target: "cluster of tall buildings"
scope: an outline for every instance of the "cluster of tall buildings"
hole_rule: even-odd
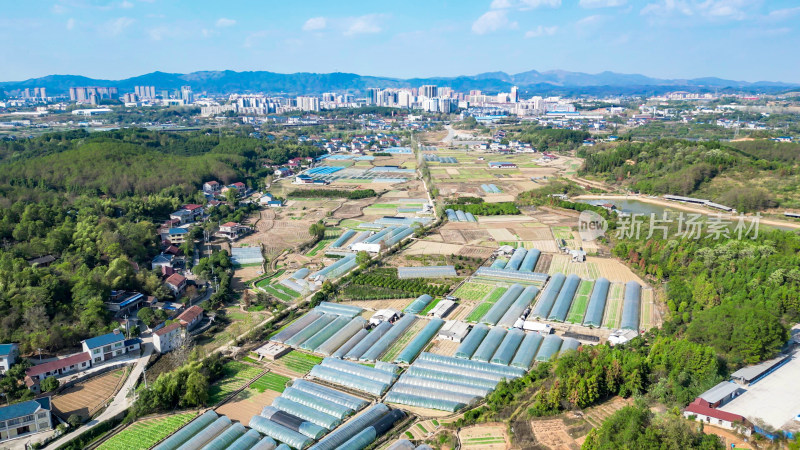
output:
[[[458,107],[459,95],[448,87],[441,87],[434,85],[424,85],[419,88],[390,88],[386,89],[374,88],[367,89],[366,103],[368,105],[421,109],[427,112],[436,112],[449,113],[453,111]]]
[[[97,104],[100,100],[107,99],[114,99],[118,98],[118,89],[115,87],[71,87],[69,92],[70,96],[70,100],[80,103],[84,103]]]
[[[21,94],[22,98],[28,100],[41,100],[43,101],[47,99],[46,88],[42,87],[34,87],[33,89],[29,88],[24,89]]]

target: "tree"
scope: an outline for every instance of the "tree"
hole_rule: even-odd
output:
[[[53,376],[51,376],[44,379],[40,384],[42,392],[50,392],[56,390],[60,385],[60,381]]]
[[[309,228],[309,233],[316,239],[314,240],[319,240],[323,238],[325,234],[326,228],[324,224],[320,220],[316,223],[312,224]]]
[[[226,201],[235,207],[238,203],[238,190],[236,189],[231,188],[226,191],[225,194]]]
[[[67,422],[70,426],[74,428],[80,426],[83,422],[82,417],[77,414],[72,414],[68,417]]]
[[[371,260],[370,256],[368,252],[362,250],[358,252],[356,256],[356,260],[357,264],[361,265],[365,265]]]
[[[181,402],[183,406],[198,406],[205,405],[208,399],[208,388],[209,386],[207,378],[202,374],[198,372],[194,372],[189,375],[186,381],[186,391]]]
[[[153,327],[155,320],[155,315],[154,310],[148,307],[144,307],[139,309],[137,315],[138,319],[143,323],[149,328]]]

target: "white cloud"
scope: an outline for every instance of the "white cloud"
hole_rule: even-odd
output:
[[[490,6],[490,9],[510,9],[529,10],[544,7],[557,8],[561,6],[561,0],[493,0]]]
[[[216,22],[216,27],[220,28],[225,27],[229,27],[234,25],[237,23],[236,20],[232,19],[224,18],[225,17],[218,19]]]
[[[75,26],[75,19],[73,18],[69,18],[66,23],[66,26],[67,30],[73,30]]]
[[[534,29],[530,30],[525,33],[525,38],[534,38],[544,36],[552,36],[557,32],[558,28],[557,26],[553,26],[545,27],[540,25]]]
[[[219,33],[218,31],[213,29],[203,28],[201,31],[202,36],[207,38],[210,37],[218,35]]]
[[[774,10],[769,13],[768,15],[768,19],[781,20],[791,17],[800,13],[800,7],[792,7],[794,8],[789,8]]]
[[[627,0],[580,0],[579,5],[584,8],[596,8],[617,7],[622,6],[626,4]]]
[[[270,32],[265,30],[261,30],[263,31],[259,31],[249,34],[246,39],[245,38],[244,47],[249,48],[255,47],[265,38],[269,36]]]
[[[101,25],[99,29],[102,34],[109,36],[116,36],[122,33],[136,21],[132,18],[124,17],[120,17],[109,21]]]
[[[52,13],[57,14],[63,14],[67,12],[67,8],[64,6],[60,4],[54,4],[51,9]]]
[[[747,17],[746,9],[753,6],[757,3],[749,0],[660,0],[660,1],[648,4],[641,11],[641,15],[646,15],[666,17],[670,16],[679,15],[690,17],[699,17],[709,19],[723,19],[742,20]]]
[[[125,0],[120,3],[120,8],[127,9],[133,8],[134,6],[134,4],[129,1]]]
[[[350,36],[361,34],[369,34],[381,32],[382,29],[379,23],[383,15],[379,14],[369,14],[364,16],[354,17],[346,19],[347,27],[343,35]]]
[[[312,17],[307,20],[302,27],[302,31],[316,31],[321,30],[326,28],[327,24],[327,19],[324,17]]]
[[[472,25],[472,32],[480,35],[492,32],[508,27],[512,27],[515,25],[509,22],[507,10],[491,10],[480,16]]]
[[[581,28],[591,26],[598,24],[602,22],[606,19],[606,16],[600,15],[593,15],[582,18],[575,23]]]

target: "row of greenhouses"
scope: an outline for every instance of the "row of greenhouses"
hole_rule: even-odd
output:
[[[521,284],[513,284],[480,320],[481,323],[504,326],[508,327],[512,326],[534,300],[539,291],[538,287],[532,286],[523,287]]]
[[[509,271],[515,271],[529,273],[533,272],[541,254],[541,250],[535,249],[527,250],[523,247],[519,247],[514,250],[510,259],[509,260],[497,259],[491,266],[492,269],[501,269]]]
[[[247,430],[241,423],[234,423],[226,416],[220,416],[215,412],[210,410],[193,420],[156,446],[154,450],[220,450],[224,449],[237,450],[288,450],[289,446],[284,444],[280,445],[272,438],[268,436],[264,437],[256,430]]]
[[[527,370],[534,361],[549,361],[561,347],[562,338],[555,335],[544,336],[536,332],[527,333],[517,328],[507,329],[503,327],[496,327],[490,328],[484,324],[476,324],[455,352],[455,358],[489,363],[504,366],[509,366]],[[571,346],[574,339],[567,338],[562,341],[569,341]],[[552,348],[557,341],[558,347]]]
[[[249,424],[251,428],[267,436],[275,441],[283,443],[294,449],[304,449],[313,445],[316,448],[328,448],[326,443],[335,442],[338,447],[374,425],[373,421],[354,429],[352,425],[365,416],[370,417],[369,411],[374,411],[374,406],[352,420],[347,420],[369,404],[367,400],[306,380],[298,379],[268,406],[264,407],[260,414],[252,418]],[[390,428],[385,428],[379,427],[382,433],[376,433],[371,442]],[[364,442],[372,434],[368,433],[357,442]]]
[[[383,395],[397,377],[396,371],[384,365],[371,367],[349,361],[332,358],[325,358],[320,364],[313,367],[309,373],[311,377],[334,384],[368,393],[375,396]]]
[[[472,213],[466,212],[460,210],[446,209],[445,212],[449,221],[454,222],[477,222],[477,220]]]
[[[521,368],[495,365],[485,362],[466,360],[424,352],[414,362],[390,389],[385,399],[389,403],[394,403],[417,407],[454,412],[466,406],[473,404],[490,393],[501,380],[518,378],[524,375],[526,370]]]

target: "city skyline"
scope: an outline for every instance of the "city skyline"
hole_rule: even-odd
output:
[[[788,1],[750,2],[735,0],[686,1],[576,0],[489,0],[439,3],[407,2],[400,7],[386,3],[349,2],[341,5],[310,1],[303,9],[283,4],[250,2],[227,4],[153,0],[92,1],[64,0],[8,5],[0,24],[0,33],[7,45],[0,49],[2,60],[13,62],[4,68],[3,81],[18,81],[54,74],[74,74],[95,78],[120,79],[155,71],[184,73],[201,70],[261,70],[282,73],[311,72],[319,73],[342,72],[401,78],[468,75],[496,71],[512,72],[562,70],[592,73],[607,71],[641,74],[659,78],[691,78],[711,76],[751,82],[760,81],[800,82],[796,64],[785,62],[800,39],[792,21],[800,15],[800,8]]]

